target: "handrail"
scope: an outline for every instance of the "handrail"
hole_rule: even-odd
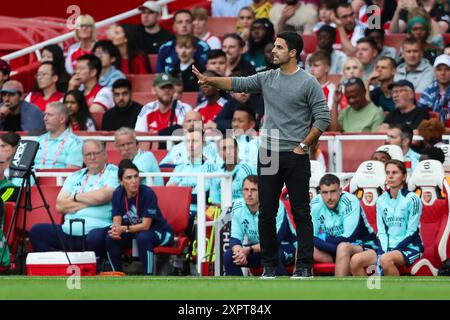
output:
[[[36,53],[38,57],[41,56],[37,53],[42,48],[48,45],[53,44],[59,43],[74,37],[75,35],[75,31],[72,31],[65,34],[52,38],[31,46],[14,52],[1,57],[4,61],[9,61],[34,52]],[[139,9],[136,8],[123,13],[122,13],[95,23],[97,29],[111,24],[131,17],[136,15],[140,13]],[[159,0],[157,3],[161,5],[162,9],[162,19],[167,19],[171,17],[168,12],[167,4],[172,2],[176,0]]]

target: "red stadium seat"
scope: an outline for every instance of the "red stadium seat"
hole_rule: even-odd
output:
[[[31,189],[31,201],[33,208],[31,212],[27,212],[25,230],[23,230],[24,213],[24,209],[20,208],[16,223],[16,229],[22,231],[29,232],[33,225],[41,223],[52,223],[45,208],[42,199],[36,186],[32,186]],[[63,224],[64,216],[56,211],[56,199],[62,187],[56,185],[52,186],[47,185],[43,185],[41,188],[48,206],[49,204],[50,213],[56,224]],[[20,205],[23,206],[24,202],[24,193],[20,200]]]
[[[118,150],[114,149],[108,149],[107,151],[106,149],[107,157],[107,162],[110,163],[115,164],[113,165],[118,165],[119,163],[122,159],[122,157]]]
[[[315,52],[317,48],[317,38],[315,32],[314,34],[310,34],[308,35],[302,34],[302,35],[304,46],[303,51],[304,49],[305,54],[307,54]]]
[[[384,45],[387,46],[393,47],[396,49],[397,53],[400,53],[401,46],[403,42],[407,37],[407,34],[403,33],[393,33],[385,35],[384,41]]]
[[[142,105],[144,105],[155,100],[156,100],[156,96],[150,92],[132,92],[132,100]]]
[[[168,150],[164,149],[153,149],[151,151],[156,159],[159,164],[163,158],[168,154]]]
[[[5,215],[3,228],[3,232],[5,237],[7,236],[7,233],[12,222],[13,215],[15,203],[13,202],[6,202],[4,205],[4,215]],[[13,227],[11,231],[10,237],[8,240],[8,246],[11,248],[16,239],[15,238],[15,227]]]
[[[104,114],[103,112],[91,112],[91,114],[93,118],[96,128],[96,129],[100,131],[102,128],[102,121]]]
[[[155,54],[149,54],[148,56],[148,60],[150,64],[150,68],[152,69],[150,69],[153,73],[156,69],[157,63],[157,56],[159,55]]]
[[[152,187],[152,188],[156,194],[158,201],[158,205],[163,215],[169,224],[172,226],[175,238],[175,244],[170,247],[162,246],[155,248],[154,253],[157,254],[163,254],[178,255],[182,254],[184,249],[188,244],[188,238],[184,235],[188,224],[190,203],[191,203],[192,189],[188,187],[180,187],[176,186],[164,187]]]
[[[197,106],[198,92],[184,92],[182,96],[181,101],[190,105],[193,109]]]
[[[153,85],[153,82],[155,78],[156,74],[130,74],[126,76],[131,83],[132,87],[132,92],[140,92],[151,93]]]
[[[39,177],[39,182],[41,185],[45,185],[56,186],[57,184],[57,178],[55,177]],[[50,169],[36,169],[36,172],[74,172],[80,169],[66,168],[52,168]]]
[[[207,30],[213,35],[218,37],[223,38],[224,35],[228,33],[235,33],[236,31],[237,18],[235,17],[209,17],[207,23]]]

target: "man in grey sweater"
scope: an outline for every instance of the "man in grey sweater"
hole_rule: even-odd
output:
[[[297,251],[296,268],[292,278],[308,278],[312,276],[313,258],[313,230],[310,213],[309,200],[309,179],[311,175],[309,157],[309,146],[313,144],[327,128],[330,122],[330,115],[322,88],[315,78],[297,66],[303,47],[303,39],[296,32],[283,32],[278,34],[272,51],[275,63],[280,69],[271,70],[246,77],[206,77],[193,68],[200,84],[209,84],[223,90],[230,90],[238,92],[263,93],[265,108],[265,121],[260,134],[261,142],[258,159],[259,193],[260,204],[259,217],[259,230],[261,249],[261,257],[264,268],[263,278],[274,278],[279,261],[276,228],[276,218],[281,190],[285,183],[288,190],[292,213],[297,229]]]

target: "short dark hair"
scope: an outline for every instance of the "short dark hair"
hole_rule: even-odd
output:
[[[127,79],[119,79],[115,81],[112,86],[112,90],[119,88],[127,88],[130,92],[132,91],[132,87],[131,82]]]
[[[183,14],[183,13],[187,14],[192,18],[190,19],[194,20],[194,18],[191,12],[192,11],[190,11],[186,9],[182,9],[177,11],[176,12],[173,17],[173,22],[175,22],[176,18],[179,14]]]
[[[319,187],[323,185],[325,185],[329,186],[333,184],[338,184],[336,185],[340,186],[340,180],[336,175],[332,174],[326,174],[320,179],[319,183]]]
[[[351,8],[353,11],[352,5],[351,7],[351,3],[347,2],[345,2],[339,1],[336,7],[335,6],[335,11],[336,17],[340,18],[337,16],[337,12],[339,8]]]
[[[296,50],[296,60],[299,61],[300,59],[301,52],[303,51],[303,40],[301,36],[297,33],[292,31],[284,31],[277,34],[277,38],[279,38],[284,39],[287,45],[289,51],[294,50]]]
[[[394,123],[389,125],[389,129],[398,129],[401,133],[401,138],[404,139],[409,139],[410,142],[412,142],[413,138],[413,129],[409,126],[403,123]]]
[[[120,53],[118,49],[111,41],[105,40],[101,40],[96,42],[93,48],[93,52],[95,53],[96,49],[99,48],[107,52],[110,56],[115,58],[115,61],[113,65],[118,69],[121,69],[121,58]]]
[[[77,59],[77,63],[79,61],[87,61],[88,63],[88,68],[91,70],[96,70],[97,72],[97,81],[100,77],[100,75],[102,68],[101,61],[98,57],[93,54],[85,54]]]
[[[226,59],[226,55],[224,51],[220,49],[212,49],[207,52],[207,61],[221,57],[225,57]]]
[[[357,42],[357,44],[364,43],[368,43],[372,48],[378,52],[378,48],[376,43],[374,39],[370,37],[361,37]]]
[[[236,33],[228,33],[224,35],[223,40],[223,41],[228,38],[231,38],[237,41],[239,46],[242,48],[244,47],[246,43],[245,42],[242,38],[241,36]]]
[[[385,30],[382,28],[367,28],[364,32],[364,36],[366,37],[370,37],[373,32],[379,33],[382,37],[383,39],[385,36]]]
[[[391,67],[394,69],[396,69],[397,65],[396,61],[392,57],[384,56],[383,56],[378,59],[378,61],[380,61],[385,60],[390,62]]]
[[[41,67],[43,65],[47,65],[51,66],[52,77],[54,75],[58,76],[59,79],[61,75],[61,71],[57,63],[53,61],[44,61],[38,66]]]
[[[443,150],[439,148],[431,146],[426,148],[422,151],[422,154],[428,156],[428,159],[436,160],[442,163],[446,162],[445,161],[445,154]]]
[[[0,140],[1,140],[5,143],[13,147],[16,147],[21,139],[20,135],[14,132],[8,132],[0,136]]]
[[[129,159],[125,159],[121,160],[118,166],[118,176],[119,180],[122,180],[122,178],[126,169],[132,169],[138,172],[139,174],[139,170],[135,164]]]
[[[366,88],[364,83],[362,79],[358,77],[352,77],[344,82],[344,87],[346,88],[350,86],[356,85],[361,88],[365,93],[366,89]]]
[[[324,62],[326,65],[331,66],[331,57],[329,53],[322,50],[318,50],[312,54],[309,58],[308,60],[308,64],[311,66],[316,62]]]
[[[332,39],[336,40],[336,29],[328,25],[324,25],[318,30],[317,34],[324,32],[325,33],[329,34],[329,35]]]
[[[249,121],[253,121],[256,122],[256,115],[254,109],[249,106],[245,104],[239,104],[235,109],[233,113],[234,115],[234,112],[239,111],[246,112],[248,115]]]
[[[257,175],[249,175],[244,179],[243,184],[244,184],[246,180],[250,181],[250,182],[255,184],[258,185],[258,182],[259,180]]]

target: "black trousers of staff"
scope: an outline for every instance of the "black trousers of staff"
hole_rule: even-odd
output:
[[[301,155],[295,153],[291,151],[285,152],[277,152],[264,150],[260,149],[258,159],[258,176],[259,180],[258,184],[260,205],[259,210],[259,232],[261,248],[261,255],[262,265],[265,267],[277,268],[278,260],[278,245],[276,227],[276,217],[279,205],[280,194],[285,183],[288,191],[292,214],[296,225],[297,238],[298,244],[296,264],[296,268],[312,268],[313,264],[313,227],[310,213],[309,182],[311,174],[309,157],[307,154]]]

